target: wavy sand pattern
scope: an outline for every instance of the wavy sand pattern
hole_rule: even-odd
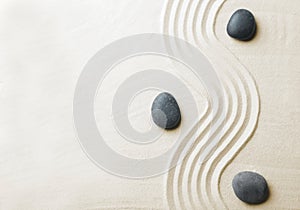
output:
[[[225,99],[224,104],[219,104],[216,108],[212,105],[208,107],[207,112],[200,121],[197,139],[195,144],[182,163],[174,169],[168,173],[166,180],[166,194],[168,205],[170,209],[224,209],[228,208],[223,200],[219,187],[220,178],[225,168],[246,143],[254,132],[257,122],[259,114],[259,95],[254,80],[247,70],[238,60],[218,39],[215,33],[214,26],[217,15],[225,0],[168,0],[163,14],[163,33],[179,37],[199,47],[211,60],[220,78],[225,91]],[[219,127],[213,130],[209,130],[209,121],[208,117],[212,112],[213,108],[218,110],[213,117],[218,123]],[[204,153],[207,158],[202,158]],[[212,135],[207,135],[210,131]]]

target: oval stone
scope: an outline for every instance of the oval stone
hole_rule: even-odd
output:
[[[268,185],[264,177],[257,173],[248,171],[244,171],[246,172],[241,172],[237,174],[234,178],[232,182],[232,186],[235,194],[239,199],[246,203],[251,204],[260,204],[264,202],[268,199],[269,195],[269,190]]]
[[[254,38],[254,37],[256,33],[256,22],[254,17],[252,13],[249,11],[245,9],[239,9],[232,15],[228,23],[227,28],[227,32],[229,36],[238,40],[243,41],[248,41]]]
[[[166,92],[163,92],[158,95],[154,100],[151,109],[152,118],[155,124],[160,127],[164,129],[173,129],[177,128],[180,123],[181,119],[181,116],[180,109],[174,97],[170,94]]]

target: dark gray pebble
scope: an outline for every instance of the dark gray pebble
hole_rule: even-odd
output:
[[[152,118],[155,124],[160,127],[164,129],[175,129],[179,125],[181,120],[181,116],[180,109],[174,97],[170,94],[166,92],[162,92],[164,93],[161,93],[154,99],[151,110]]]
[[[252,13],[249,11],[245,9],[239,9],[232,15],[227,26],[227,32],[229,36],[238,40],[243,41],[248,41],[254,38],[254,37],[256,33],[256,22],[254,17]]]
[[[237,174],[234,178],[232,182],[232,185],[234,192],[239,199],[249,204],[260,204],[264,202],[268,199],[269,195],[269,190],[268,185],[264,177],[259,174],[252,172],[247,171],[245,172],[241,172]]]

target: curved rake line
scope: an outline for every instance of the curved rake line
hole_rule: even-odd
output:
[[[210,36],[213,38],[212,42],[219,43],[220,47],[226,50],[233,58],[236,62],[241,67],[238,73],[242,73],[247,82],[246,84],[246,88],[250,96],[250,107],[253,108],[252,112],[248,114],[249,120],[248,119],[249,125],[248,133],[245,127],[244,131],[246,131],[239,137],[235,147],[230,147],[229,151],[222,158],[217,165],[211,180],[212,183],[220,183],[220,178],[225,169],[228,165],[238,153],[246,144],[253,134],[257,125],[259,114],[260,107],[258,90],[257,86],[253,77],[246,68],[239,62],[237,57],[233,55],[233,53],[217,38],[215,28],[215,24],[217,16],[221,8],[225,2],[225,0],[217,0],[212,8],[212,17],[213,19],[210,32],[214,36]],[[213,192],[218,192],[218,203],[222,202],[224,207],[228,208],[220,192],[220,186],[215,186],[215,185],[211,187]]]
[[[184,185],[184,175],[183,177],[182,173],[188,171],[187,169],[186,171],[186,167],[185,161],[181,166],[181,167],[176,168],[174,173],[171,175],[176,177],[178,181],[176,181],[175,180],[174,185],[179,184],[179,185],[177,188],[178,193],[178,197],[179,205],[180,209],[184,208],[185,209],[190,209],[189,207],[185,207],[183,200],[184,200],[184,196],[182,195],[184,190],[184,188],[187,192],[187,194],[190,196],[187,196],[191,203],[192,203],[191,198],[189,187],[187,187],[188,189],[186,190],[186,188],[182,186],[180,185]],[[200,146],[198,145],[196,146],[200,147],[200,151],[203,146],[203,144],[200,144]],[[190,155],[193,155],[195,153],[190,153]],[[191,167],[194,168],[193,164]],[[187,183],[190,183],[188,180]],[[190,177],[192,176],[187,176]],[[178,9],[177,11],[179,11]],[[175,24],[176,26],[176,23]]]
[[[167,183],[167,195],[169,206],[177,206],[174,203],[174,199],[172,199],[174,195],[170,195],[172,191],[174,192],[176,191],[172,190],[173,188],[173,183],[170,183],[171,177],[173,181],[173,172],[170,172],[169,178],[168,179],[166,183]],[[167,31],[168,31],[168,27],[169,21],[168,22],[169,17],[167,16],[169,12],[170,13],[171,13],[170,8],[173,8],[173,1],[168,1],[167,4],[166,11],[166,15],[164,19],[166,21],[164,21],[167,26],[166,28],[164,25],[164,30]],[[172,187],[171,189],[169,188]]]
[[[179,199],[177,200],[181,201],[181,197],[179,195]],[[181,192],[181,190],[178,191]],[[179,11],[178,9],[177,11]],[[178,183],[177,181],[176,183]],[[183,202],[179,202],[181,203]],[[173,175],[173,174],[172,173],[172,175]],[[169,182],[168,181],[168,183],[169,183]]]
[[[210,162],[214,162],[216,157],[215,157],[216,155],[210,158],[210,159],[209,165],[206,165],[203,172],[202,171],[202,167],[201,170],[199,172],[199,177],[202,177],[200,183],[202,184],[201,188],[202,187],[201,191],[203,192],[206,203],[208,206],[212,206],[210,200],[211,195],[208,189],[207,190],[208,184],[206,184],[208,174],[210,171],[214,171],[211,168],[211,164]],[[207,31],[207,29],[206,27],[205,30],[202,29],[203,32]],[[219,154],[220,155],[224,154],[224,152]],[[209,21],[202,21],[206,23]],[[231,142],[233,142],[229,140],[229,144]],[[217,186],[218,184],[220,182],[217,182]],[[214,184],[216,184],[215,182]],[[207,9],[206,10],[207,12]]]
[[[200,159],[200,154],[201,156],[204,149],[206,148],[200,147],[193,151],[192,157],[187,161],[191,162],[189,170],[187,170],[183,168],[182,170],[184,170],[184,174],[188,174],[186,176],[187,181],[186,182],[188,186],[187,187],[189,192],[190,197],[190,201],[194,209],[195,208],[199,208],[199,205],[202,205],[202,198],[201,196],[198,204],[196,204],[197,199],[192,196],[195,195],[197,190],[195,190],[197,185],[199,185],[198,184],[193,177],[193,174],[196,168],[201,165],[203,160],[201,159],[200,163],[199,164],[196,160]],[[227,101],[231,101],[232,99],[231,92],[227,91],[226,94],[227,98]],[[228,116],[232,111],[232,108],[227,104],[231,104],[227,102],[226,105],[228,110],[226,115]],[[227,83],[226,86],[224,84],[224,88],[227,90],[228,90]],[[221,128],[218,129],[222,129],[222,126]],[[193,188],[194,190],[192,193]],[[197,198],[199,198],[198,195]]]
[[[180,198],[180,196],[178,200],[182,200]],[[179,192],[181,191],[180,189]],[[177,181],[176,183],[178,183]],[[178,10],[177,9],[177,11],[178,11]],[[169,183],[169,182],[168,181],[168,183]]]
[[[173,33],[173,35],[176,37],[179,37],[180,39],[179,33],[180,31],[178,27],[175,27],[179,25],[178,23],[181,16],[180,17],[180,12],[182,8],[184,0],[176,0],[178,1],[177,6],[174,12],[173,30],[174,35]]]
[[[219,174],[219,176],[213,174],[214,180],[215,180],[211,185],[214,185],[214,188],[212,186],[210,187],[217,190],[218,191],[214,190],[215,194],[217,193],[220,197],[219,201],[221,201],[224,203],[221,197],[219,186],[218,184],[220,180],[220,177],[222,172],[229,163],[230,160],[236,155],[238,151],[240,151],[242,147],[247,141],[252,134],[253,129],[254,130],[257,123],[258,116],[259,112],[259,100],[258,96],[257,87],[256,87],[253,79],[249,74],[249,73],[245,68],[245,67],[241,65],[243,69],[245,75],[244,76],[252,87],[252,89],[248,89],[247,84],[245,84],[245,89],[248,90],[252,90],[252,92],[250,92],[250,96],[254,94],[254,102],[249,105],[253,104],[254,110],[253,114],[248,114],[249,118],[253,119],[252,120],[252,124],[250,126],[250,132],[243,133],[242,138],[240,138],[237,142],[235,147],[231,147],[230,153],[230,158],[226,158],[229,160],[225,160],[223,159],[229,155],[223,155],[224,152],[220,152],[218,156],[222,155],[223,157],[219,163],[219,166],[221,163],[224,167],[218,168]],[[207,183],[205,178],[203,179],[201,183]],[[216,158],[211,157],[211,161],[216,161]],[[210,170],[206,170],[206,174],[210,171],[215,171],[210,168]],[[206,186],[205,186],[203,191],[207,194]],[[240,64],[237,60],[234,63]],[[239,75],[241,79],[242,77],[243,79],[243,75]],[[231,143],[233,141],[229,141],[227,145]],[[207,196],[208,198],[213,197],[212,194],[211,196]],[[214,27],[214,23],[213,21],[212,27]],[[214,203],[212,202],[206,202],[209,203]],[[241,129],[243,128],[241,125]],[[244,130],[241,131],[245,131],[245,128]],[[222,145],[221,150],[223,146]],[[202,175],[202,173],[199,174]],[[217,181],[216,179],[217,176]]]
[[[205,28],[205,24],[206,20],[205,14],[204,16],[207,6],[208,3],[209,5],[209,1],[204,1],[204,3],[200,5],[200,3],[197,5],[196,14],[193,19],[193,33],[195,41],[198,45],[199,46],[201,46],[200,41],[195,34],[196,34],[196,30],[197,20],[201,19],[202,21],[201,28],[202,30],[200,34],[202,34],[202,38],[201,36],[203,42],[201,43],[207,43],[206,40],[205,33],[204,33],[206,29]],[[197,198],[199,199],[199,203],[200,205],[206,203],[207,203],[207,195],[204,190],[204,193],[201,194],[202,191],[203,193],[203,190],[201,190],[199,195],[199,189],[197,188],[198,195],[196,199],[195,197],[194,200],[197,200]],[[226,127],[230,127],[230,123],[231,124],[233,123],[229,121],[226,125],[228,126]],[[203,14],[202,18],[199,18],[198,16],[199,12],[201,14]],[[200,171],[199,173],[201,176],[201,169],[204,167],[202,167],[198,170]],[[208,148],[212,148],[217,145],[209,145],[212,146]],[[196,187],[198,182],[196,181],[196,183],[194,183],[194,187],[195,185]],[[216,141],[219,143],[220,143],[220,141]],[[193,171],[196,171],[194,168]],[[214,142],[213,140],[213,144],[215,144]],[[231,130],[227,131],[228,132]],[[195,179],[191,179],[194,180],[195,180]],[[236,90],[235,92],[237,92]],[[222,138],[221,139],[222,141]],[[204,201],[206,202],[203,202]]]
[[[173,185],[174,183],[173,178],[175,178],[171,175],[175,174],[171,171],[168,177],[167,178],[167,182],[166,180],[167,186],[167,192],[166,192],[168,200],[168,205],[171,206],[176,206],[175,203],[175,201],[173,197],[174,196],[173,191]],[[168,1],[166,4],[165,14],[167,14],[164,17],[164,23],[163,30],[166,32],[168,32],[169,27],[169,21],[171,12],[170,10],[174,7],[173,3],[175,3],[172,1]],[[207,111],[209,111],[208,109]],[[200,122],[202,122],[201,120]]]
[[[190,5],[192,4],[189,4],[187,8],[188,8],[188,11],[190,11],[191,6]],[[186,21],[185,19],[184,24],[187,28],[187,20]],[[194,33],[194,37],[195,35],[195,26],[193,29]],[[215,177],[217,177],[221,177],[219,176],[214,175],[213,177],[216,179]],[[219,189],[217,186],[218,190],[217,191],[220,195],[221,197],[220,191],[219,193]],[[210,182],[213,183],[220,183],[218,182],[220,181],[216,182]],[[187,13],[185,17],[188,17],[189,13],[188,15]],[[184,31],[187,31],[185,28]],[[184,36],[187,37],[187,35]],[[233,154],[235,154],[234,151]],[[195,25],[197,24],[192,24]],[[186,34],[188,33],[183,33]],[[205,22],[204,20],[203,22]],[[220,179],[218,178],[218,180]],[[220,2],[220,1],[219,0],[219,2]],[[223,2],[224,2],[224,1],[223,0]],[[177,7],[177,9],[178,9],[178,8]],[[220,8],[219,7],[219,9],[220,9]],[[177,20],[178,20],[178,19],[177,18]],[[213,25],[214,27],[214,24]],[[203,41],[203,43],[204,43],[204,42]],[[256,103],[255,102],[255,104],[256,104]],[[253,127],[253,129],[254,129],[254,128]],[[241,146],[242,146],[242,145],[241,144]],[[207,177],[207,176],[206,175],[206,177]],[[169,184],[169,186],[170,186],[170,185]],[[215,188],[214,187],[214,189],[215,189]],[[206,190],[206,189],[205,188],[205,190]],[[189,190],[188,189],[188,191],[189,191]],[[221,200],[222,200],[222,199],[221,198]]]

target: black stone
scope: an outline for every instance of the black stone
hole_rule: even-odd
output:
[[[171,94],[164,92],[162,93],[161,93],[154,99],[151,110],[152,118],[155,124],[160,127],[164,129],[174,129],[178,127],[180,123],[181,119],[181,116],[180,109],[175,99]]]
[[[253,15],[250,11],[243,9],[239,9],[232,15],[227,26],[227,32],[229,36],[238,40],[243,41],[248,41],[254,38],[254,37],[256,33],[256,28],[257,28],[255,19]]]
[[[260,204],[264,202],[268,199],[269,195],[269,190],[268,185],[264,177],[259,174],[253,172],[245,171],[246,172],[241,172],[237,174],[234,178],[232,182],[232,185],[234,192],[239,199],[246,203],[251,204]]]

